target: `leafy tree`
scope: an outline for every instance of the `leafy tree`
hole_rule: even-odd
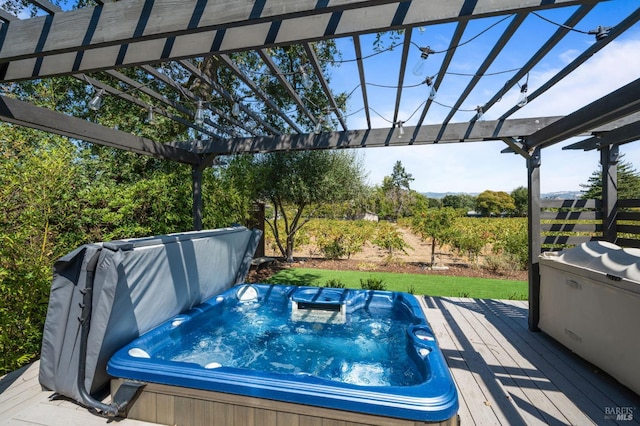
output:
[[[510,194],[513,200],[515,208],[514,211],[515,215],[520,216],[526,216],[528,208],[528,190],[525,186],[520,186],[512,191]]]
[[[478,195],[476,202],[476,209],[481,212],[484,216],[497,215],[503,212],[507,212],[515,210],[514,202],[511,196],[505,192],[501,191],[496,192],[487,190]]]
[[[83,185],[77,165],[73,163],[76,152],[75,147],[64,138],[6,124],[0,124],[0,156],[2,163],[0,170],[0,209],[3,213],[0,217],[0,374],[13,370],[34,359],[40,351],[41,333],[46,313],[53,261],[75,246],[77,241],[83,238],[79,225],[81,214],[76,194]]]
[[[455,222],[455,218],[459,216],[458,211],[449,207],[445,207],[440,209],[427,209],[414,216],[412,225],[412,229],[424,239],[431,238],[431,266],[434,266],[435,260],[435,251],[437,245],[441,245],[448,240],[450,231]]]
[[[618,199],[635,199],[640,198],[640,174],[634,168],[632,164],[621,159],[617,165]],[[588,180],[588,183],[579,185],[584,189],[583,199],[602,199],[602,165],[599,165],[599,169],[594,171]]]
[[[407,173],[400,160],[395,162],[391,176],[385,176],[378,192],[377,211],[379,215],[390,218],[395,221],[404,214],[408,214],[411,202],[414,197],[411,193],[410,186],[410,182],[414,180],[411,174]]]
[[[406,248],[410,248],[405,241],[399,229],[395,225],[388,222],[380,222],[377,227],[375,236],[372,241],[373,244],[387,251],[388,256],[388,260],[391,260],[395,251],[400,251],[406,254]]]
[[[449,207],[460,210],[469,211],[474,209],[476,205],[476,199],[474,196],[467,194],[448,194],[442,198],[442,207]]]
[[[271,203],[274,209],[274,215],[267,223],[273,232],[276,243],[282,255],[288,262],[292,262],[297,232],[312,218],[319,207],[324,204],[345,201],[353,198],[363,185],[364,179],[361,166],[354,155],[345,151],[305,151],[299,152],[271,153],[256,157],[252,173],[253,183],[257,196]],[[284,235],[281,234],[280,220],[282,222]]]

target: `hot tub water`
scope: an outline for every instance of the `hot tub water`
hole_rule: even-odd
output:
[[[424,378],[416,364],[407,351],[409,318],[401,312],[391,311],[389,317],[381,318],[380,312],[358,309],[351,312],[345,322],[313,322],[292,315],[290,299],[284,296],[278,300],[274,297],[267,303],[256,300],[245,302],[227,298],[222,309],[225,315],[208,315],[199,318],[187,328],[173,333],[169,342],[156,349],[152,356],[167,361],[196,363],[203,367],[210,366],[220,366],[251,369],[279,373],[289,373],[314,376],[335,381],[370,386],[408,386],[423,382]],[[336,312],[333,308],[326,310],[319,306],[319,312]]]

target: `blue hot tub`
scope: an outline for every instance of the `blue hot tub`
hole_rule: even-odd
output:
[[[173,318],[119,350],[108,363],[108,373],[116,378],[259,398],[402,419],[442,423],[455,417],[458,409],[457,392],[442,354],[420,307],[413,296],[405,293],[327,288],[248,284],[234,287],[191,310]]]

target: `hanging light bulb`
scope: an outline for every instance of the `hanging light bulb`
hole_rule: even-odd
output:
[[[238,117],[240,113],[240,106],[238,102],[236,101],[234,101],[231,112],[234,117]]]
[[[197,108],[195,113],[194,120],[196,124],[200,125],[204,123],[204,117],[203,104],[201,100],[200,99],[197,103]]]
[[[428,58],[429,54],[436,53],[428,46],[426,47],[420,47],[421,54],[420,59],[416,63],[412,69],[413,74],[417,76],[419,76],[423,74],[424,70],[424,66],[427,58]]]
[[[324,123],[329,127],[332,121],[332,117],[330,107],[329,109],[327,106],[326,111],[324,118]]]
[[[309,89],[312,87],[313,83],[309,77],[309,76],[304,68],[305,67],[300,66],[299,68],[301,73],[302,73],[302,84],[305,89]]]
[[[476,109],[477,113],[475,118],[477,122],[478,121],[482,120],[482,118],[484,114],[483,107],[481,106],[477,106]]]
[[[429,100],[433,100],[436,96],[437,94],[437,90],[436,92],[435,86],[431,86],[431,89],[428,98]]]
[[[404,123],[403,121],[399,121],[397,122],[398,130],[398,139],[402,139],[405,133],[403,125]]]
[[[318,119],[318,120],[314,128],[314,133],[317,135],[321,133],[322,131],[322,125],[323,127],[322,119]]]
[[[156,121],[154,115],[153,107],[149,105],[148,109],[148,113],[146,121],[147,124],[151,125],[155,125],[156,123]]]
[[[429,100],[433,100],[436,96],[437,92],[433,83],[433,78],[435,77],[427,77],[424,82],[426,84],[431,88],[430,91],[428,98]]]
[[[525,106],[528,102],[527,93],[528,87],[527,83],[525,83],[521,85],[521,86],[519,98],[517,104],[518,107],[521,108]]]
[[[88,105],[88,108],[95,111],[99,110],[102,104],[102,98],[105,92],[104,89],[99,89],[97,93],[91,100]]]

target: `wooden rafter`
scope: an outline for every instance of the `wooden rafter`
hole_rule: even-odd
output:
[[[158,143],[145,138],[66,115],[44,108],[35,106],[29,103],[0,95],[0,120],[26,127],[42,130],[51,133],[65,136],[75,139],[95,143],[141,154],[170,159],[178,162],[196,165],[200,163],[200,158],[197,154],[165,144]]]
[[[250,2],[241,2],[184,0],[177,9],[173,0],[156,0],[152,2],[116,2],[13,22],[8,29],[0,50],[0,80],[11,81],[161,62],[170,58],[176,59],[275,46],[422,25],[573,5],[584,4],[585,0],[558,0],[551,2],[540,0],[521,0],[515,5],[509,2],[497,5],[494,0],[476,0],[471,8],[467,0],[451,0],[434,4],[427,8],[419,1],[385,0],[332,0],[327,7],[319,7],[317,0],[273,0]],[[601,0],[589,0],[590,4]]]

